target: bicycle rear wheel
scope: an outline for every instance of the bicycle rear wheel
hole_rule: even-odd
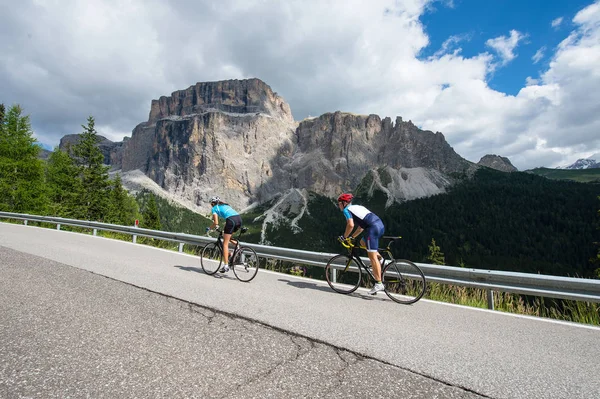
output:
[[[258,271],[259,267],[259,259],[256,253],[252,248],[246,247],[241,247],[237,253],[234,260],[232,268],[235,275],[238,280],[245,282],[250,282],[256,275]]]
[[[382,275],[385,291],[389,298],[396,302],[403,304],[409,304],[417,302],[424,295],[426,287],[426,282],[424,274],[419,267],[412,262],[407,260],[394,260],[384,268]]]
[[[201,253],[201,265],[204,272],[208,275],[213,275],[220,269],[222,262],[222,252],[220,247],[215,243],[208,243],[203,249]]]
[[[326,280],[331,288],[338,293],[347,294],[354,292],[359,286],[361,282],[361,270],[356,260],[348,255],[343,254],[334,256],[330,259],[326,266],[325,271]]]

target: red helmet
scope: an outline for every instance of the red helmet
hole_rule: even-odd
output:
[[[344,193],[340,195],[337,200],[339,202],[343,201],[346,202],[351,202],[353,198],[353,195],[350,193]]]

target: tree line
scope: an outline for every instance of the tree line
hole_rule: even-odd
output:
[[[475,175],[452,186],[447,193],[395,204],[386,208],[386,194],[380,191],[368,194],[368,190],[357,188],[354,203],[365,206],[381,217],[385,225],[386,235],[403,237],[393,242],[394,256],[418,262],[477,268],[568,276],[599,277],[600,267],[598,216],[600,184],[551,180],[523,172],[505,173],[482,167]],[[333,199],[311,193],[308,211],[299,222],[302,232],[296,234],[284,220],[277,226],[268,225],[267,234],[273,245],[316,251],[338,252],[342,249],[334,238],[343,233],[344,220]],[[242,216],[245,223],[256,225],[246,239],[260,241],[260,222],[252,222],[270,207],[265,204]],[[384,239],[379,244],[388,245]]]
[[[144,228],[161,229],[156,202],[152,197],[141,210],[135,198],[123,188],[120,175],[116,174],[112,179],[109,175],[109,167],[103,164],[104,157],[98,146],[100,140],[95,129],[95,119],[89,116],[77,143],[68,146],[64,151],[56,147],[47,160],[39,159],[40,145],[34,137],[29,116],[24,114],[20,105],[14,105],[7,109],[4,104],[0,104],[0,211],[55,216],[83,220],[97,221],[122,225],[133,225],[136,218]]]

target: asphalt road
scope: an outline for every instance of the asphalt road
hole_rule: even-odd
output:
[[[600,328],[511,315],[425,301],[409,306],[397,305],[383,296],[369,297],[363,291],[351,296],[336,294],[325,283],[261,270],[250,284],[239,283],[231,274],[221,279],[202,274],[197,257],[92,236],[0,223],[0,397],[353,397],[452,398],[600,398]]]

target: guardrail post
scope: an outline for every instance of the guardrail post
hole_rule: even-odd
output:
[[[184,243],[179,243],[179,252],[183,252]]]
[[[93,230],[93,236],[97,236],[97,230],[95,227]]]
[[[26,218],[24,221],[24,225],[28,225],[28,221]]]
[[[132,237],[132,242],[135,243],[136,243],[137,239],[137,235],[133,234]],[[134,223],[134,227],[137,228],[139,224],[139,221],[136,219]]]
[[[494,295],[493,290],[489,289],[487,289],[487,295],[488,309],[493,310],[494,310]]]
[[[332,281],[333,283],[337,282],[337,269],[333,267],[330,268],[330,269],[332,272]]]
[[[59,224],[57,224],[57,230],[60,230],[61,225]]]

